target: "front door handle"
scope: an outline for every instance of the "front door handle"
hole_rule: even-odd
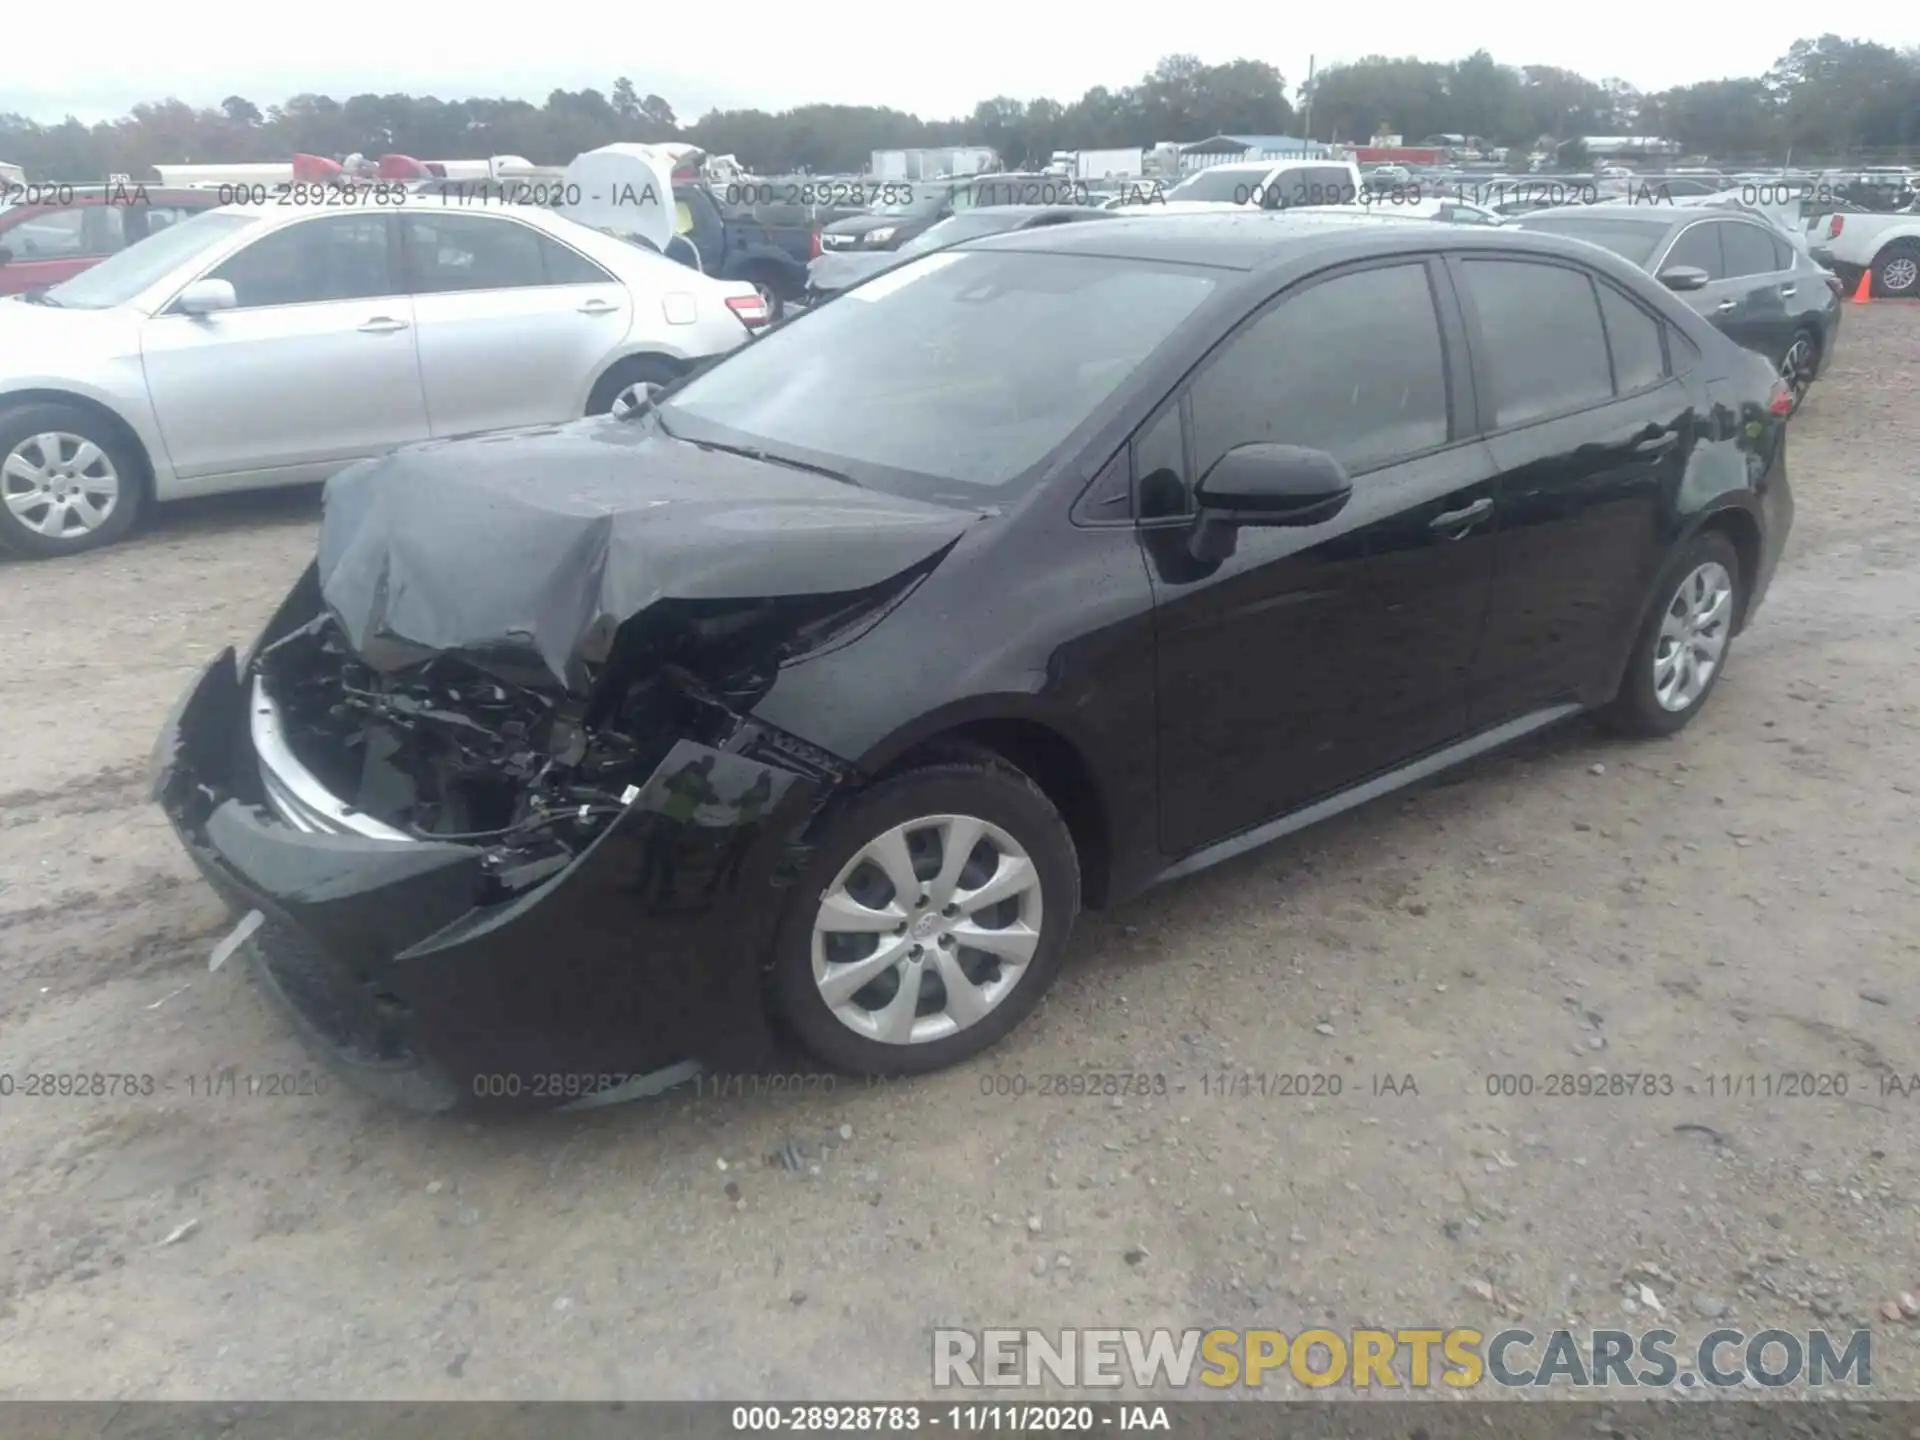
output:
[[[1678,443],[1679,437],[1676,432],[1667,431],[1659,434],[1642,438],[1632,445],[1632,450],[1637,454],[1650,456],[1663,454],[1673,449]]]
[[[409,328],[407,322],[384,316],[377,316],[370,319],[357,328],[361,333],[378,334],[392,333]]]
[[[599,299],[594,299],[586,302],[578,307],[578,312],[587,315],[602,315],[614,313],[619,309],[618,305]]]
[[[1792,284],[1781,286],[1779,292],[1782,297],[1788,297],[1793,296],[1796,292],[1797,286]]]
[[[1734,310],[1739,302],[1734,299],[1728,299],[1719,303],[1715,308],[1717,313],[1723,313]]]
[[[1457,531],[1464,534],[1465,528],[1470,527],[1490,513],[1493,508],[1492,498],[1482,497],[1466,507],[1442,513],[1429,522],[1429,528],[1436,531]]]

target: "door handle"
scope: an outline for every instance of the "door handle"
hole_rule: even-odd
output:
[[[1779,291],[1780,295],[1784,297],[1793,296],[1796,292],[1797,286],[1792,284],[1781,286]]]
[[[362,333],[377,334],[393,333],[410,327],[407,322],[384,316],[375,316],[356,328]]]
[[[1722,313],[1730,311],[1736,308],[1738,301],[1734,299],[1728,299],[1721,302],[1715,307],[1717,312]]]
[[[1429,522],[1429,528],[1436,531],[1464,531],[1464,527],[1470,527],[1492,511],[1493,503],[1492,498],[1482,497],[1466,507],[1442,513]]]
[[[1663,454],[1673,449],[1678,443],[1678,434],[1670,431],[1640,439],[1631,446],[1634,453],[1649,456]]]
[[[579,313],[590,315],[601,315],[615,313],[620,307],[604,300],[595,299],[586,302],[578,307]]]

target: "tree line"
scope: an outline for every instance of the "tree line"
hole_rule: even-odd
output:
[[[1364,142],[1378,134],[1401,134],[1410,145],[1430,135],[1459,134],[1514,148],[1596,134],[1664,136],[1691,152],[1756,163],[1920,159],[1920,49],[1904,51],[1830,34],[1797,41],[1766,74],[1644,92],[1616,78],[1596,80],[1553,66],[1500,64],[1485,49],[1452,63],[1374,56],[1323,70],[1295,90],[1270,63],[1247,59],[1209,65],[1190,55],[1168,55],[1133,86],[1093,88],[1074,101],[994,97],[960,118],[926,119],[888,108],[817,103],[775,113],[752,109],[715,110],[686,123],[666,99],[621,76],[608,90],[553,91],[541,105],[519,99],[300,94],[263,110],[245,96],[229,95],[218,108],[197,108],[173,99],[141,104],[113,122],[43,121],[0,113],[0,156],[44,181],[120,174],[151,180],[155,163],[275,161],[297,152],[327,155],[402,153],[433,159],[515,154],[549,165],[611,141],[686,140],[766,174],[859,172],[876,148],[990,145],[1010,167],[1039,166],[1056,150],[1195,141],[1217,133],[1302,134],[1324,141]]]

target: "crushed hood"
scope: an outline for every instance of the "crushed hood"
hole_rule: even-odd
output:
[[[600,419],[418,445],[344,470],[327,482],[317,572],[324,600],[361,658],[377,669],[395,669],[443,651],[519,654],[573,688],[582,682],[584,665],[605,659],[618,626],[658,602],[819,596],[868,589],[938,554],[975,522],[977,514],[864,489],[823,476],[668,439],[649,423]]]

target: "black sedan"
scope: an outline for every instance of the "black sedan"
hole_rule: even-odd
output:
[[[823,253],[809,263],[806,297],[810,304],[827,299],[883,271],[912,258],[968,240],[999,233],[1088,220],[1117,218],[1117,212],[1077,205],[1012,205],[969,211],[946,218],[891,251],[843,251]]]
[[[1612,204],[1555,208],[1520,216],[1513,222],[1525,229],[1577,238],[1605,247],[1655,276],[1731,339],[1771,360],[1792,391],[1796,409],[1831,356],[1838,336],[1842,306],[1838,281],[1761,217],[1669,205]]]
[[[710,1070],[781,1074],[797,1046],[830,1068],[877,1077],[923,1072],[976,1055],[1028,1015],[1056,976],[1082,906],[1109,906],[1587,711],[1640,736],[1674,733],[1700,713],[1767,590],[1794,511],[1786,470],[1786,385],[1637,268],[1598,248],[1539,233],[1246,213],[1048,227],[966,242],[908,263],[614,418],[430,443],[343,471],[328,486],[317,557],[246,654],[223,653],[194,681],[157,743],[155,794],[199,868],[242,918],[217,954],[239,954],[320,1053],[370,1088],[412,1105],[605,1103]]]

